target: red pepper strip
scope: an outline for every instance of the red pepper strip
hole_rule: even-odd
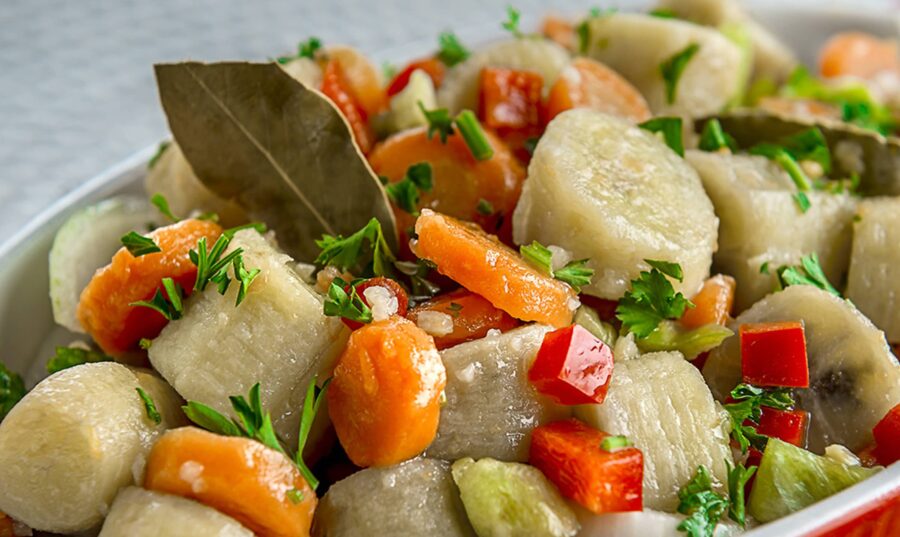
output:
[[[805,335],[803,325],[798,322],[776,322],[774,323],[750,323],[741,325],[740,334],[743,381],[753,385],[763,387],[788,387],[807,388],[809,384],[809,370],[807,358]]]
[[[874,454],[879,463],[886,466],[900,459],[900,403],[891,409],[878,423],[873,429],[873,434],[876,444]]]
[[[407,86],[411,74],[416,70],[421,70],[428,74],[432,80],[436,89],[442,84],[446,70],[445,65],[439,60],[435,58],[423,58],[412,62],[396,75],[389,84],[386,91],[389,98],[399,93]]]

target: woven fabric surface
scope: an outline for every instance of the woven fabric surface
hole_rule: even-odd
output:
[[[395,57],[406,43],[430,40],[441,30],[454,29],[463,37],[500,24],[507,0],[338,0],[314,2],[310,0],[155,0],[151,2],[135,0],[3,0],[0,4],[0,204],[0,237],[8,236],[54,200],[128,155],[159,140],[167,131],[158,102],[152,74],[152,63],[185,59],[265,59],[293,50],[298,41],[314,34],[327,43],[343,43],[359,47],[379,61],[406,59]],[[523,12],[523,27],[534,27],[544,11],[577,13],[597,4],[626,8],[647,6],[650,2],[638,1],[600,2],[585,0],[518,0],[512,3]],[[865,8],[898,9],[897,0],[800,0],[795,3],[820,6],[833,3]]]

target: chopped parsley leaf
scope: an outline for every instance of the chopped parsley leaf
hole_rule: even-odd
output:
[[[540,138],[535,136],[526,139],[523,144],[524,149],[530,154],[528,155],[533,155]]]
[[[682,127],[682,119],[678,117],[657,117],[644,122],[637,125],[641,128],[654,133],[662,133],[665,143],[680,156],[684,157],[684,149]]]
[[[147,417],[157,425],[161,423],[162,418],[151,396],[140,387],[135,387],[137,392],[144,405]]]
[[[557,270],[552,269],[552,252],[546,247],[537,241],[533,241],[531,245],[520,246],[520,254],[527,262],[547,275],[567,284],[577,292],[584,286],[589,285],[595,271],[586,267],[588,259],[575,260],[568,263],[563,267]]]
[[[293,504],[297,504],[301,503],[304,499],[304,495],[303,491],[296,489],[291,489],[285,494],[288,498]]]
[[[746,453],[751,445],[760,451],[764,450],[767,438],[756,431],[755,425],[758,425],[763,406],[781,410],[789,409],[795,403],[789,389],[778,389],[766,390],[747,384],[743,383],[736,386],[730,394],[734,402],[725,404],[724,408],[728,412],[732,427],[732,437],[739,443],[742,453]],[[747,420],[751,424],[746,424]]]
[[[741,462],[734,466],[726,459],[726,464],[728,476],[729,504],[728,514],[731,519],[744,527],[746,526],[745,485],[757,470],[757,466],[745,467]]]
[[[366,303],[358,293],[355,285],[351,285],[340,278],[335,278],[330,285],[327,293],[327,297],[324,303],[324,312],[325,316],[339,317],[365,324],[372,322],[373,318],[372,311]],[[349,286],[349,294],[344,288]]]
[[[401,209],[413,215],[418,215],[418,208],[421,192],[430,192],[433,188],[432,168],[430,164],[426,162],[421,162],[412,165],[408,168],[406,174],[402,180],[398,182],[386,185],[385,189],[388,196],[395,205]]]
[[[132,231],[127,234],[122,236],[120,240],[124,247],[135,257],[140,257],[152,253],[161,252],[161,250],[152,238],[141,235],[134,231]]]
[[[316,241],[317,246],[322,250],[314,262],[320,266],[334,266],[343,272],[353,268],[355,274],[383,276],[388,275],[395,258],[384,237],[381,225],[377,219],[372,218],[362,229],[345,238],[341,235],[335,236],[323,235],[322,239]],[[369,248],[364,248],[367,242]]]
[[[533,241],[530,245],[524,245],[520,246],[520,255],[530,264],[541,271],[552,276],[553,272],[552,267],[552,252],[546,247],[537,241]]]
[[[680,319],[686,308],[695,306],[681,292],[676,293],[672,284],[668,279],[668,275],[678,280],[682,274],[680,265],[652,260],[644,260],[652,266],[650,271],[642,271],[637,279],[631,281],[631,289],[625,293],[616,309],[616,316],[622,322],[625,329],[634,333],[637,338],[642,339],[646,338],[666,319]]]
[[[659,18],[670,19],[674,19],[678,18],[676,13],[673,10],[665,8],[659,8],[651,10],[648,14],[651,16]]]
[[[171,212],[169,204],[166,197],[159,193],[155,193],[151,198],[151,203],[166,217],[173,222],[177,222],[181,220]]]
[[[613,14],[617,12],[617,8],[602,9],[598,7],[594,7],[589,10],[588,17],[578,24],[576,28],[576,32],[578,36],[578,40],[579,44],[578,49],[581,54],[586,54],[588,50],[590,37],[590,20]]]
[[[175,282],[172,278],[167,277],[162,279],[161,283],[166,292],[165,295],[159,287],[150,301],[139,301],[130,303],[129,306],[144,307],[155,310],[162,315],[168,320],[177,320],[181,318],[183,314],[183,290],[179,284]]]
[[[113,358],[101,352],[74,347],[56,346],[55,355],[47,361],[46,368],[49,375],[65,369],[79,365],[89,363],[113,361]]]
[[[733,151],[737,151],[737,145],[735,139],[725,132],[717,118],[713,118],[706,122],[702,131],[699,143],[699,149],[709,152],[715,152],[725,148]]]
[[[520,20],[520,12],[511,6],[507,6],[507,20],[502,23],[501,27],[512,34],[515,38],[520,38],[524,36],[519,28]]]
[[[611,452],[628,447],[633,445],[631,441],[624,435],[618,435],[614,436],[607,436],[601,441],[600,448],[605,451]]]
[[[276,61],[280,64],[286,64],[294,60],[301,58],[315,59],[317,52],[323,47],[320,39],[316,37],[310,37],[307,41],[303,41],[298,44],[296,55],[278,57]]]
[[[25,395],[26,391],[22,377],[18,374],[11,371],[0,361],[0,420],[2,420]]]
[[[708,471],[705,466],[701,465],[692,479],[679,490],[678,495],[679,499],[678,512],[689,516],[679,524],[677,529],[685,533],[690,537],[713,537],[716,526],[729,505],[728,501],[724,496],[713,491],[711,479]]]
[[[481,198],[478,202],[476,209],[478,213],[483,216],[488,216],[493,215],[495,211],[493,206],[487,199]]]
[[[696,43],[692,43],[673,55],[660,64],[659,70],[665,84],[666,98],[668,104],[673,104],[677,96],[677,87],[680,79],[685,69],[690,61],[699,50],[700,46]]]
[[[148,170],[152,169],[158,162],[164,153],[171,145],[171,141],[166,140],[160,143],[156,152],[150,159],[148,162],[147,167]]]
[[[470,51],[462,44],[454,33],[450,32],[443,32],[438,36],[439,50],[436,57],[449,68],[467,59],[470,55]]]
[[[446,144],[448,137],[454,134],[453,125],[453,120],[450,116],[448,109],[444,108],[440,108],[432,110],[427,110],[421,101],[418,101],[418,106],[424,115],[428,123],[427,130],[427,138],[430,140],[434,134],[437,132],[442,143]]]
[[[779,283],[782,288],[793,285],[810,285],[826,291],[835,296],[841,297],[840,293],[828,280],[820,264],[818,256],[815,252],[801,258],[801,262],[799,266],[781,266],[777,271]]]

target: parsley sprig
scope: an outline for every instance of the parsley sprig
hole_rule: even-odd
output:
[[[711,479],[709,472],[705,466],[700,465],[692,479],[679,490],[678,495],[679,499],[678,512],[689,516],[679,524],[677,529],[684,532],[690,537],[712,537],[716,526],[730,504],[724,496],[713,491]]]
[[[161,252],[161,250],[152,238],[141,235],[135,231],[131,231],[120,238],[121,244],[135,257],[140,257],[152,253]]]
[[[569,285],[578,293],[582,287],[590,284],[594,274],[594,270],[586,266],[589,260],[585,259],[571,261],[557,271],[552,268],[552,253],[548,248],[537,241],[533,241],[530,245],[520,245],[520,255],[530,264],[548,275]]]
[[[438,36],[439,50],[436,57],[449,68],[467,59],[470,55],[470,51],[462,44],[454,33],[450,32],[443,32]]]
[[[157,425],[162,422],[162,418],[151,396],[146,391],[139,387],[135,388],[144,406],[148,418]]]
[[[18,374],[11,371],[0,361],[0,420],[2,420],[9,412],[25,395],[26,391],[22,377]]]
[[[150,201],[159,211],[162,214],[172,222],[178,222],[181,218],[176,217],[172,212],[168,201],[166,197],[159,193],[156,193],[151,197]]]
[[[639,124],[640,128],[656,133],[661,133],[666,144],[675,152],[680,156],[684,158],[684,150],[682,124],[682,119],[679,117],[657,117]]]
[[[745,528],[746,522],[745,485],[757,470],[757,466],[745,467],[741,462],[734,466],[727,460],[725,460],[728,476],[729,504],[728,517]]]
[[[811,128],[783,138],[775,143],[766,143],[758,144],[748,150],[752,154],[764,156],[780,165],[788,175],[794,183],[798,190],[793,197],[803,213],[807,212],[811,205],[807,193],[814,184],[799,162],[808,161],[817,163],[826,175],[831,169],[831,156],[827,142],[821,130],[817,128]]]
[[[129,306],[140,307],[145,307],[156,311],[168,320],[177,320],[181,318],[184,312],[183,305],[184,292],[181,286],[170,277],[166,277],[161,280],[162,289],[158,288],[152,298],[148,301],[138,301],[130,303]]]
[[[660,64],[659,70],[665,84],[666,100],[668,104],[672,104],[676,101],[678,84],[681,77],[689,62],[700,49],[700,45],[696,43],[691,43],[679,52],[677,52]]]
[[[466,143],[471,153],[475,159],[481,161],[490,159],[493,155],[494,151],[480,123],[474,113],[469,110],[464,110],[452,119],[447,108],[440,108],[428,111],[420,100],[417,104],[428,122],[427,135],[429,141],[436,132],[445,145],[449,136],[453,135],[458,131]]]
[[[259,382],[250,389],[247,399],[240,395],[228,397],[238,419],[230,419],[209,406],[196,401],[190,401],[182,407],[187,417],[198,426],[220,435],[251,438],[283,454],[296,465],[309,486],[314,490],[318,487],[319,482],[305,463],[302,456],[311,426],[331,379],[326,380],[320,390],[316,394],[316,378],[314,377],[308,386],[300,421],[297,451],[293,454],[288,453],[285,449],[274,430],[271,414],[262,407]]]
[[[723,149],[728,149],[733,152],[737,150],[737,144],[734,138],[725,132],[718,119],[713,118],[706,122],[703,128],[699,144],[699,149],[709,152],[715,152]]]
[[[505,30],[511,33],[514,37],[519,38],[523,37],[523,34],[519,28],[521,15],[519,11],[511,6],[507,6],[507,20],[501,23],[501,27]]]
[[[664,319],[679,319],[687,308],[695,305],[681,293],[676,293],[667,276],[679,281],[683,281],[683,271],[679,264],[670,262],[644,259],[646,263],[652,267],[650,271],[642,271],[637,279],[631,281],[631,289],[625,293],[616,310],[616,316],[622,322],[625,329],[634,333],[637,338],[642,339],[648,337]]]
[[[336,267],[342,272],[353,269],[355,274],[382,276],[389,275],[395,258],[386,241],[381,225],[377,219],[372,218],[363,228],[347,237],[326,235],[316,242],[321,251],[314,263],[322,267],[330,265]]]
[[[327,316],[339,317],[365,324],[372,322],[373,318],[373,314],[370,308],[358,293],[356,287],[358,281],[350,284],[338,277],[333,280],[329,287],[326,299],[324,303],[324,314]],[[349,286],[349,292],[345,290]]]
[[[421,162],[412,165],[408,168],[405,175],[401,181],[387,184],[385,189],[388,196],[397,207],[417,217],[421,193],[431,192],[433,188],[432,166],[427,162]]]
[[[820,264],[818,256],[815,252],[802,257],[799,266],[782,266],[778,268],[776,272],[778,285],[780,289],[793,285],[810,285],[818,288],[838,297],[842,297],[840,293],[828,280]]]
[[[171,145],[171,141],[166,140],[161,142],[158,146],[156,153],[151,157],[147,164],[147,169],[149,170],[153,169],[165,152]]]
[[[320,39],[316,37],[310,37],[308,40],[300,42],[297,47],[297,51],[295,55],[289,56],[281,56],[276,59],[277,63],[282,64],[286,64],[296,59],[303,58],[315,59],[317,52],[323,47]]]
[[[734,402],[723,405],[729,415],[732,428],[732,437],[739,443],[742,453],[746,453],[750,446],[762,451],[767,441],[767,437],[758,433],[756,428],[759,424],[763,406],[781,410],[790,409],[795,403],[789,389],[778,389],[766,390],[742,382],[734,388],[730,394]],[[751,424],[745,424],[748,420]]]
[[[113,361],[113,358],[101,352],[75,347],[57,346],[55,350],[55,355],[48,360],[46,367],[48,374],[52,374],[62,370],[82,364],[89,363]]]

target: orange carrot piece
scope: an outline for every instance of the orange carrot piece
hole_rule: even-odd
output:
[[[613,70],[594,60],[586,58],[576,58],[560,74],[549,93],[546,108],[546,118],[548,122],[561,112],[574,108],[589,108],[637,122],[645,121],[651,117],[651,112],[643,96],[626,80]]]
[[[503,129],[520,130],[539,130],[540,120],[541,93],[543,86],[543,77],[537,72],[502,68],[486,67],[482,69],[480,80],[480,115],[484,126],[499,132]]]
[[[258,535],[265,537],[285,537],[308,536],[317,502],[316,494],[308,485],[295,465],[285,455],[249,438],[222,436],[193,427],[184,427],[165,432],[153,447],[148,457],[145,488],[197,500],[234,518]]]
[[[718,274],[706,280],[700,291],[690,299],[696,307],[686,309],[680,320],[683,325],[688,328],[696,328],[710,324],[725,325],[732,310],[736,286],[736,281],[732,276]]]
[[[609,451],[603,450],[602,443],[610,434],[592,428],[574,418],[537,427],[533,432],[530,450],[529,463],[541,470],[559,489],[561,493],[596,514],[615,512],[640,511],[642,506],[643,457],[641,451],[633,447],[625,447]]]
[[[576,46],[576,37],[574,25],[567,19],[559,16],[552,15],[548,15],[543,18],[541,29],[541,34],[545,37],[557,43],[572,52]]]
[[[199,239],[205,237],[209,245],[213,244],[222,232],[222,227],[212,222],[189,219],[154,231],[149,234],[162,251],[135,257],[125,248],[120,249],[113,257],[110,265],[98,270],[81,295],[77,313],[80,323],[106,353],[113,356],[120,356],[130,351],[137,350],[140,339],[156,337],[168,321],[160,314],[148,308],[131,306],[133,302],[150,299],[161,286],[162,278],[169,277],[182,286],[186,293],[190,293],[196,277],[196,266],[189,260],[189,250],[196,249]]]
[[[387,98],[378,69],[366,56],[356,49],[344,46],[328,47],[325,55],[329,61],[334,61],[340,64],[341,72],[347,88],[365,112],[367,117],[373,117],[386,108],[387,104]]]
[[[482,338],[486,336],[489,330],[496,329],[505,332],[522,324],[505,312],[494,307],[491,303],[481,296],[464,289],[460,289],[453,292],[441,295],[419,305],[409,311],[408,318],[417,323],[419,313],[427,311],[443,313],[451,316],[453,323],[453,330],[449,334],[434,337],[436,346],[440,351],[464,342]]]
[[[367,112],[355,95],[346,79],[340,63],[335,60],[329,60],[324,69],[321,90],[335,105],[340,111],[350,126],[357,144],[362,152],[366,154],[371,150],[375,137],[369,124]]]
[[[845,76],[853,76],[868,79],[883,71],[900,71],[900,59],[896,40],[883,40],[869,34],[858,32],[844,32],[834,36],[821,48],[819,64],[821,75],[827,78]]]
[[[446,383],[446,373],[432,338],[412,322],[402,317],[395,316],[386,320],[373,322],[354,331],[336,365],[332,381],[326,395],[329,414],[340,442],[352,462],[363,467],[392,465],[417,456],[427,448],[436,434],[440,412],[440,397]]]
[[[4,513],[0,512],[0,537],[15,537],[15,533],[14,529],[13,520],[9,516]]]
[[[419,209],[427,208],[465,220],[475,220],[488,232],[497,234],[511,242],[511,225],[512,213],[518,201],[525,175],[525,171],[505,144],[490,131],[484,131],[495,154],[488,160],[480,161],[476,160],[460,134],[456,132],[447,138],[447,144],[442,143],[437,135],[429,140],[425,128],[408,130],[392,136],[377,146],[368,157],[375,174],[386,177],[393,182],[401,181],[411,165],[422,162],[430,163],[432,170],[433,190],[421,194]],[[416,219],[407,212],[394,208],[401,236],[401,244],[407,244],[409,233]],[[488,215],[479,213],[479,204],[482,199],[494,210]]]
[[[429,210],[424,210],[416,222],[417,241],[412,245],[414,254],[437,265],[437,270],[470,290],[481,295],[498,308],[521,320],[543,323],[559,328],[570,325],[578,303],[571,287],[542,273],[530,265],[515,252],[484,232],[478,227]]]
[[[389,84],[386,91],[388,97],[391,97],[402,91],[408,83],[411,75],[415,70],[421,70],[428,74],[436,88],[440,87],[445,76],[446,68],[443,62],[436,58],[425,58],[413,61],[397,74]]]

